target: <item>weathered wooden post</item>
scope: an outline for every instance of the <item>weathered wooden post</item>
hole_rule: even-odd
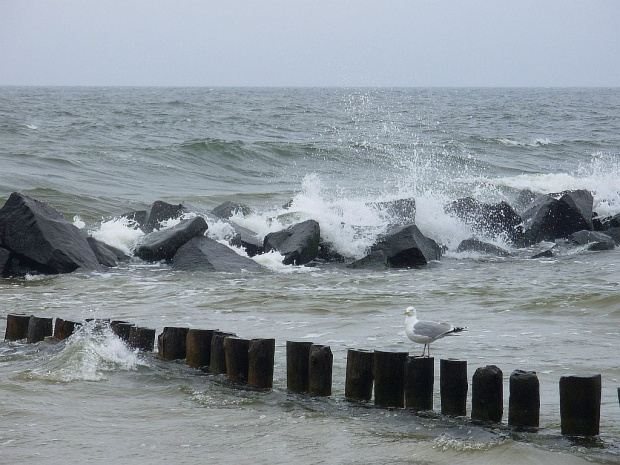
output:
[[[35,343],[44,340],[48,336],[52,336],[53,332],[53,318],[49,318],[41,317],[31,316],[29,322],[28,328],[27,343]]]
[[[226,373],[228,378],[232,381],[243,384],[247,382],[249,370],[249,350],[250,340],[232,336],[224,338],[224,344],[226,364]]]
[[[373,373],[374,351],[358,349],[349,349],[347,353],[347,362],[345,388],[345,397],[350,400],[359,401],[370,401],[372,397],[373,386],[374,378]]]
[[[7,314],[7,324],[5,334],[5,340],[11,341],[15,341],[27,338],[28,334],[28,328],[30,320],[31,315],[19,314]]]
[[[76,322],[63,319],[57,317],[55,321],[54,328],[53,337],[58,340],[63,340],[67,338],[73,334],[76,328],[82,325],[80,322]]]
[[[181,359],[185,359],[186,355],[186,339],[189,328],[177,327],[164,327],[163,332],[158,337],[158,354],[161,359],[168,361]]]
[[[209,365],[209,371],[213,374],[224,374],[227,372],[226,367],[226,358],[224,344],[225,338],[229,336],[236,336],[232,333],[223,332],[219,331],[215,331],[211,341],[211,357]]]
[[[193,329],[189,329],[186,338],[186,364],[194,368],[205,369],[209,366],[211,357],[211,344],[213,336],[216,330]]]
[[[502,421],[503,411],[503,373],[496,365],[490,365],[489,366],[478,368],[474,374],[472,381],[472,409],[471,418],[474,420],[499,423]]]
[[[405,408],[418,411],[433,410],[434,369],[434,358],[430,357],[409,356],[406,360],[405,367]]]
[[[331,396],[332,388],[333,355],[330,346],[314,344],[310,346],[309,357],[308,390],[310,395],[323,396]]]
[[[535,428],[539,426],[540,400],[540,394],[539,381],[535,371],[514,370],[509,379],[509,411],[508,424],[512,426],[523,427],[533,427]]]
[[[129,342],[131,328],[135,326],[134,324],[128,322],[122,321],[111,321],[110,325],[112,332],[123,341],[127,343]]]
[[[271,389],[273,386],[275,348],[275,339],[251,339],[248,351],[249,366],[248,377],[248,385],[261,389]]]
[[[391,407],[404,408],[404,391],[405,363],[408,356],[408,352],[391,351],[383,351],[375,350],[374,355],[373,367],[375,380],[374,386],[375,400],[375,405],[383,407]]]
[[[153,352],[155,339],[156,330],[148,328],[142,327],[132,326],[130,329],[129,340],[128,344],[131,348],[146,352]]]
[[[309,355],[312,342],[308,342],[286,341],[287,377],[287,390],[294,392],[303,393],[308,391],[309,375]]]
[[[600,412],[602,383],[600,374],[574,374],[562,376],[559,383],[560,395],[561,434],[569,436],[595,436],[599,434],[600,420]]]
[[[468,387],[467,361],[463,360],[449,359],[440,359],[440,387],[441,409],[442,415],[459,416],[466,416],[466,411]]]

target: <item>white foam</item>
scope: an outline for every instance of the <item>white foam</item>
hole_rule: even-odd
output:
[[[138,228],[136,228],[136,223],[132,220],[123,217],[113,219],[108,221],[102,222],[99,229],[91,231],[91,235],[96,239],[111,246],[115,247],[129,254],[135,248],[137,241],[145,234]]]

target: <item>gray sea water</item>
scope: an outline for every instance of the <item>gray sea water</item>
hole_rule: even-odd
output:
[[[237,221],[261,234],[283,228],[276,218],[290,199],[298,218],[316,218],[323,234],[346,257],[359,259],[391,220],[367,206],[369,202],[415,197],[416,223],[422,232],[448,248],[442,260],[421,269],[380,271],[352,270],[336,264],[313,267],[283,266],[275,254],[256,258],[268,269],[262,273],[187,273],[135,260],[104,272],[0,280],[0,334],[5,334],[6,314],[17,312],[79,320],[90,318],[124,319],[148,327],[180,326],[231,331],[248,338],[276,338],[274,390],[260,393],[231,385],[223,378],[205,375],[178,362],[162,362],[153,354],[133,353],[111,334],[88,327],[62,343],[0,342],[0,462],[13,463],[297,463],[620,463],[620,350],[620,251],[595,252],[574,248],[553,258],[532,260],[495,237],[494,242],[517,253],[507,259],[455,251],[460,241],[475,235],[470,226],[443,212],[445,203],[470,194],[482,201],[514,201],[524,188],[540,194],[587,188],[595,197],[594,210],[602,217],[620,212],[620,89],[255,89],[197,88],[34,88],[4,87],[0,89],[0,202],[16,191],[47,202],[80,227],[108,243],[130,250],[141,235],[118,219],[123,212],[144,208],[156,200],[190,203],[210,210],[226,199],[246,203],[254,213]],[[514,369],[536,370],[541,384],[541,428],[535,432],[516,432],[503,424],[482,427],[465,418],[441,418],[437,377],[434,416],[349,403],[343,399],[347,348],[421,350],[404,336],[403,309],[413,304],[423,318],[468,326],[467,333],[432,344],[438,376],[440,358],[467,359],[470,378],[477,367],[494,364],[504,370],[505,418],[508,410],[508,377]],[[574,371],[602,374],[601,436],[588,442],[560,436],[559,378]],[[313,398],[286,392],[285,341],[304,340],[330,345],[334,354],[333,396]],[[210,222],[208,235],[224,241],[226,225]]]

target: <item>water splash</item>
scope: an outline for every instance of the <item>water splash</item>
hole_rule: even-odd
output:
[[[123,217],[119,218],[115,218],[111,220],[102,222],[98,229],[91,231],[91,236],[102,242],[119,249],[128,254],[135,248],[137,241],[145,234],[137,226],[136,222],[126,218]]]

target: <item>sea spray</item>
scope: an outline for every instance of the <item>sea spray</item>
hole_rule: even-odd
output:
[[[91,231],[91,236],[102,242],[119,249],[128,254],[134,249],[137,242],[144,234],[133,220],[122,217],[102,222],[98,229]]]

